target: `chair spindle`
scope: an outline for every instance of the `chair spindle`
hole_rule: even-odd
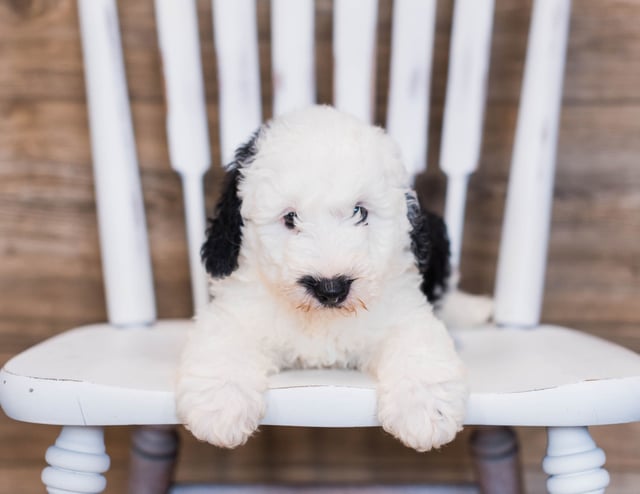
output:
[[[477,169],[481,148],[483,121],[491,46],[491,37],[494,6],[494,0],[457,0],[454,5],[453,24],[450,48],[450,57],[442,135],[440,161],[440,167],[447,176],[447,189],[445,209],[445,216],[451,243],[451,261],[454,268],[459,268],[462,243],[467,186],[469,175]]]
[[[105,288],[109,321],[117,327],[151,323],[156,319],[155,299],[142,193],[122,54],[116,4],[115,0],[79,0],[78,4],[84,62],[99,229]]]
[[[553,190],[556,150],[562,94],[563,78],[570,17],[570,0],[536,0],[533,7],[524,74],[502,233],[495,291],[495,319],[499,324],[532,327],[538,324],[541,312]]]
[[[273,115],[277,116],[292,110],[313,104],[316,99],[314,42],[314,4],[312,0],[273,0],[271,4],[271,33],[273,96]]]
[[[218,66],[220,139],[222,162],[225,166],[232,161],[236,148],[248,138],[262,123],[262,119],[257,31],[256,0],[213,0],[213,10],[214,36]]]
[[[429,103],[436,11],[436,0],[428,0],[417,2],[410,0],[396,0],[393,6],[390,75],[389,91],[386,126],[389,133],[400,146],[403,160],[410,174],[414,176],[425,170],[428,139]]]
[[[194,313],[205,306],[208,301],[207,279],[200,260],[200,248],[204,241],[205,219],[202,178],[210,166],[210,150],[205,96],[201,64],[196,5],[193,0],[179,3],[169,0],[155,0],[156,21],[165,83],[167,115],[166,125],[171,167],[180,174],[182,180]]]
[[[334,65],[334,106],[340,110],[353,115],[366,122],[371,123],[374,115],[375,79],[376,32],[377,16],[377,0],[335,0],[334,5],[333,47]]]

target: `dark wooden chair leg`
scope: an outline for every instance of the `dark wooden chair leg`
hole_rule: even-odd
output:
[[[482,494],[519,494],[523,493],[520,470],[517,438],[513,429],[508,427],[479,427],[473,431],[470,440],[472,456],[479,486]]]
[[[178,435],[175,426],[143,426],[137,428],[132,435],[132,447],[131,451],[128,490],[129,494],[166,494],[172,484],[178,449]]]

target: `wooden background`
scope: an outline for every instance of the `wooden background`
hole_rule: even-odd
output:
[[[0,0],[0,361],[42,339],[77,325],[106,319],[96,229],[85,99],[76,7],[72,0]],[[582,328],[640,351],[640,15],[640,2],[631,0],[581,0],[574,1],[560,137],[554,213],[543,320]],[[199,444],[183,432],[183,452],[178,471],[179,480],[270,481],[470,481],[472,477],[467,448],[468,430],[444,450],[418,456],[376,429],[339,431],[264,428],[248,445],[230,453]],[[179,180],[169,168],[164,128],[164,105],[152,0],[119,1],[125,57],[149,225],[159,313],[161,317],[189,317],[190,299]],[[530,1],[497,0],[485,137],[480,168],[471,183],[463,257],[464,289],[491,293],[529,20]],[[0,492],[25,493],[43,492],[38,482],[45,448],[55,439],[56,428],[18,424],[0,416]],[[439,0],[428,172],[418,182],[425,202],[435,210],[442,210],[444,181],[436,168],[452,6],[451,1]],[[640,425],[594,428],[594,437],[606,448],[613,481],[610,494],[637,493],[640,489]],[[210,2],[199,0],[202,51],[215,170],[207,176],[208,198],[212,202],[220,175],[217,118],[217,91]],[[317,0],[317,37],[318,97],[321,102],[331,102],[331,0]],[[518,429],[529,493],[542,493],[544,478],[538,466],[545,447],[545,434],[539,429]],[[380,4],[376,121],[384,122],[391,0]],[[129,428],[107,430],[107,443],[113,464],[107,492],[124,492]],[[258,0],[265,117],[270,116],[269,3]]]

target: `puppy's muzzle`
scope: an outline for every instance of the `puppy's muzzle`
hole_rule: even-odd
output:
[[[346,276],[340,276],[329,278],[319,278],[311,276],[304,276],[298,280],[298,283],[305,287],[308,293],[318,300],[324,307],[338,307],[347,297],[349,293],[351,285],[354,280]]]

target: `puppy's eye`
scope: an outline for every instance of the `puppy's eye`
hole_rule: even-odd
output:
[[[295,221],[297,217],[297,213],[292,211],[288,213],[283,216],[283,221],[286,228],[293,230],[295,227]]]
[[[366,221],[368,216],[368,211],[365,207],[360,205],[356,205],[353,210],[353,217],[359,218],[355,225],[367,225]]]

